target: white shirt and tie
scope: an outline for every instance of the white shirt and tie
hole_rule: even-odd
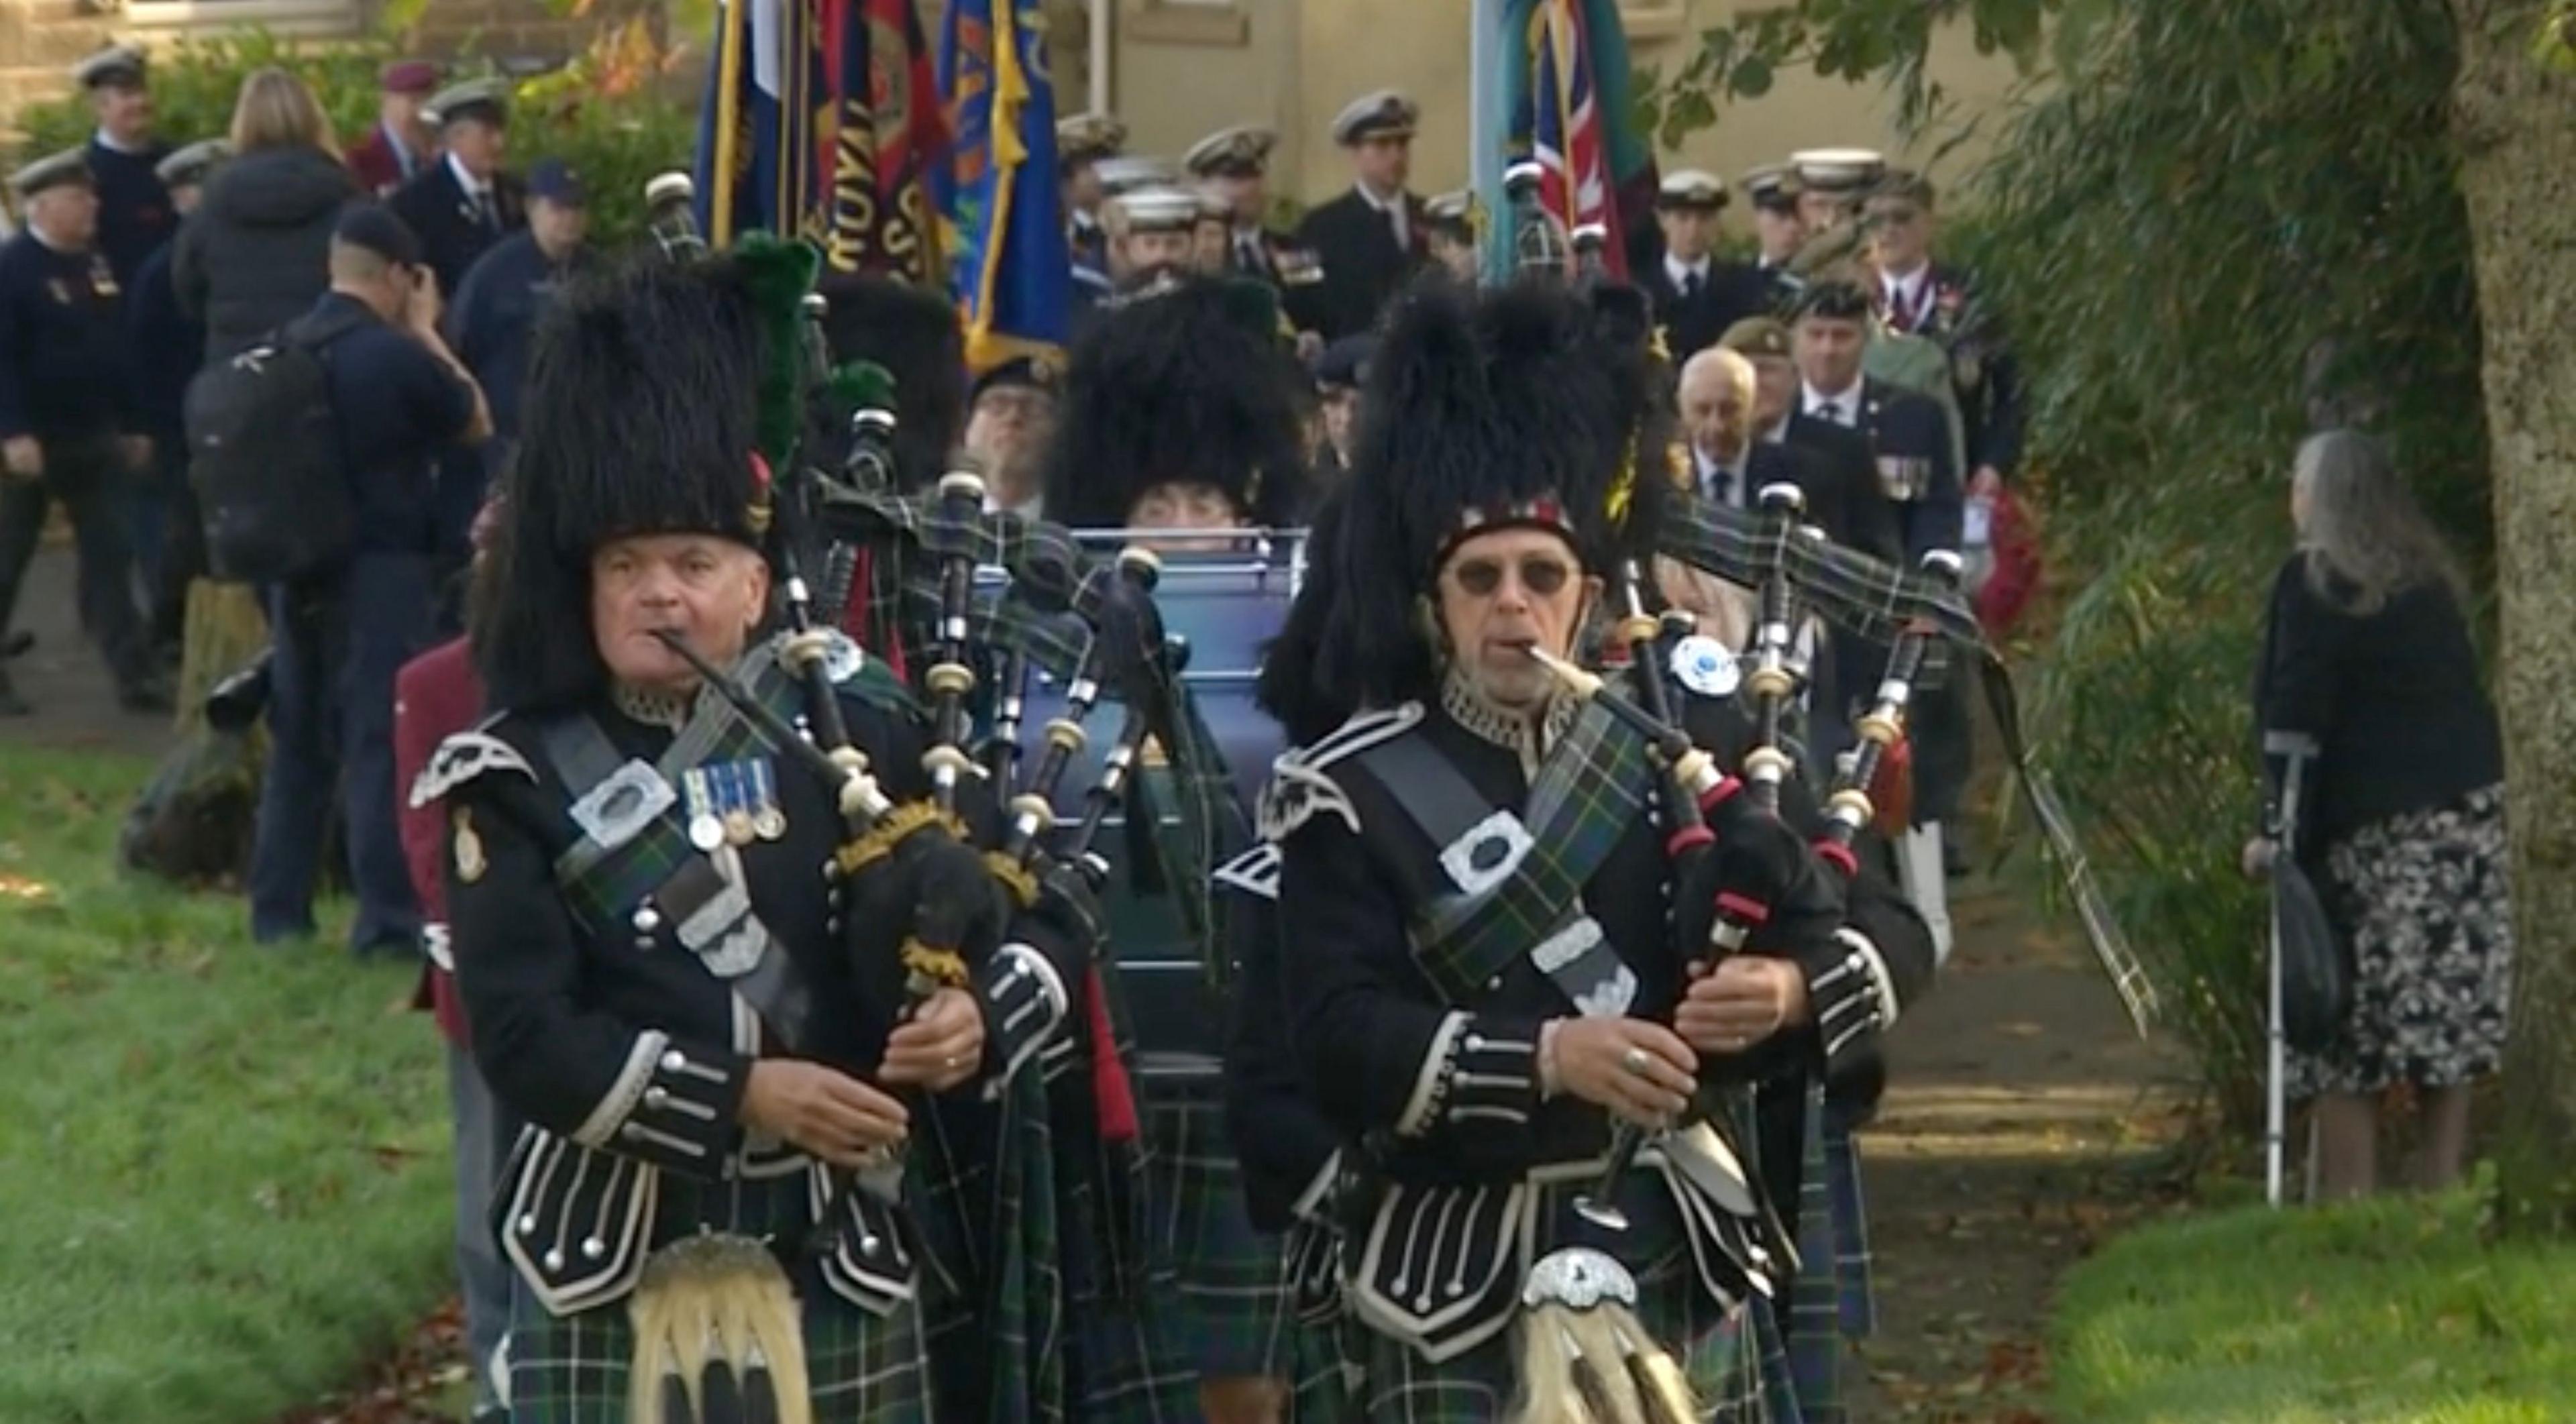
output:
[[[1686,263],[1676,258],[1668,252],[1663,259],[1664,268],[1673,289],[1685,301],[1693,300],[1706,288],[1711,264],[1710,259],[1704,256],[1695,262]]]
[[[1696,444],[1691,447],[1696,482],[1703,495],[1714,503],[1731,508],[1743,509],[1751,507],[1752,491],[1748,488],[1751,445],[1749,441],[1731,465],[1720,464]]]
[[[451,151],[444,158],[465,199],[469,215],[483,229],[492,230],[498,227],[498,215],[491,184],[472,175]]]
[[[1364,182],[1355,184],[1355,190],[1370,207],[1390,221],[1392,234],[1399,249],[1407,253],[1411,252],[1408,205],[1401,190],[1391,197],[1381,197]]]
[[[1807,416],[1828,421],[1850,429],[1861,429],[1864,381],[1857,381],[1840,393],[1828,394],[1802,381],[1800,410]]]
[[[1911,334],[1919,331],[1928,320],[1931,295],[1928,264],[1906,274],[1881,274],[1881,287],[1883,302],[1892,322],[1900,331]]]

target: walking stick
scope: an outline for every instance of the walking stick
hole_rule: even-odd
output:
[[[2276,895],[2269,919],[2266,1092],[2264,1140],[2267,1205],[2277,1208],[2281,1204],[2285,1146],[2286,1088],[2286,1031],[2284,1015],[2284,975],[2281,919]],[[2306,762],[2317,756],[2319,745],[2314,737],[2292,732],[2266,732],[2263,743],[2264,754],[2284,759],[2282,788],[2269,829],[2277,847],[2276,859],[2293,857]]]

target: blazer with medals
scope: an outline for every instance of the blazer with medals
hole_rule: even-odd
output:
[[[1901,310],[1891,303],[1886,320],[1895,331],[1936,341],[1947,353],[1961,421],[1967,471],[1989,466],[2008,477],[2020,461],[2026,417],[2018,365],[1991,310],[1979,298],[1973,277],[1958,269],[1935,263],[1924,270],[1912,310]]]
[[[814,1223],[822,1284],[852,1304],[880,1313],[913,1296],[916,1267],[894,1206],[865,1191],[825,1192],[828,1172],[799,1149],[747,1128],[738,1114],[755,1059],[787,1054],[871,1078],[906,997],[894,931],[869,944],[861,927],[896,919],[841,877],[834,854],[846,837],[834,794],[808,768],[773,752],[721,698],[705,693],[682,729],[639,722],[608,702],[539,717],[507,712],[441,745],[411,798],[444,809],[450,946],[478,1066],[499,1098],[529,1121],[494,1193],[503,1251],[539,1303],[558,1316],[611,1304],[633,1289],[649,1252],[695,1228],[656,1204],[705,1199],[668,1183],[810,1183],[808,1202],[830,1201],[828,1220]],[[1063,1018],[1066,947],[1021,918],[975,975],[988,1011],[986,1074],[1006,1076],[1040,1050]],[[922,731],[895,683],[872,663],[843,684],[843,717],[888,794],[901,802],[923,795]],[[744,680],[782,715],[795,716],[799,691],[764,647],[744,661]]]
[[[1311,210],[1300,225],[1298,239],[1323,267],[1316,328],[1327,341],[1372,329],[1384,304],[1429,260],[1423,201],[1409,193],[1404,195],[1407,240],[1399,246],[1390,217],[1355,188]]]
[[[1769,286],[1762,272],[1750,265],[1707,258],[1696,292],[1685,292],[1663,259],[1644,268],[1637,283],[1652,299],[1657,322],[1665,330],[1667,350],[1676,368],[1696,352],[1717,344],[1729,326],[1741,319],[1769,312]]]
[[[1867,375],[1859,385],[1856,429],[1867,435],[1883,495],[1894,506],[1908,564],[1932,549],[1958,549],[1965,519],[1962,481],[1949,414],[1930,398]],[[1811,408],[1803,413],[1810,420],[1826,419]]]
[[[1549,1250],[1550,1221],[1530,1219],[1546,1195],[1517,1187],[1588,1180],[1611,1138],[1608,1113],[1570,1095],[1542,1096],[1538,1057],[1543,1022],[1578,1012],[1559,967],[1589,961],[1628,979],[1627,1015],[1669,1022],[1685,984],[1668,917],[1674,887],[1660,832],[1642,806],[1623,817],[1572,903],[1510,917],[1513,925],[1560,920],[1518,939],[1504,959],[1444,957],[1430,928],[1477,905],[1502,906],[1524,872],[1540,874],[1561,843],[1550,825],[1524,823],[1560,778],[1619,785],[1651,805],[1655,778],[1642,742],[1599,741],[1604,757],[1582,765],[1585,719],[1608,715],[1559,702],[1540,755],[1525,725],[1507,721],[1451,682],[1436,707],[1415,703],[1364,716],[1282,760],[1263,808],[1264,833],[1280,847],[1279,899],[1298,908],[1285,922],[1279,1011],[1298,1048],[1298,1065],[1356,1177],[1357,1199],[1339,1203],[1352,1239],[1342,1253],[1346,1302],[1361,1320],[1439,1362],[1491,1338],[1510,1321],[1531,1253]],[[1808,981],[1814,1027],[1789,1031],[1744,1056],[1703,1059],[1704,1075],[1721,1085],[1820,1070],[1864,1052],[1932,971],[1929,933],[1893,889],[1871,873],[1853,884],[1845,927],[1826,941],[1781,948]],[[1723,1301],[1742,1293],[1700,1175],[1672,1145],[1647,1151],[1694,1243],[1702,1288]],[[1730,700],[1688,697],[1689,728],[1731,758],[1750,740],[1750,714]],[[1407,1288],[1405,1259],[1427,1245],[1456,1265]],[[1784,801],[1794,825],[1815,826],[1813,808],[1793,791]]]
[[[488,221],[479,219],[450,159],[440,158],[403,185],[386,201],[389,208],[404,220],[421,242],[425,260],[436,274],[442,294],[456,293],[467,271],[485,251],[525,224],[524,194],[518,178],[499,172],[491,181],[494,209]]]
[[[1278,295],[1281,312],[1292,329],[1299,332],[1321,332],[1330,315],[1328,308],[1327,270],[1316,254],[1293,236],[1263,228],[1249,251],[1240,234],[1229,234],[1228,270],[1269,284]]]

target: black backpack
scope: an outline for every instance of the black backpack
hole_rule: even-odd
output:
[[[326,344],[367,321],[364,313],[346,312],[300,318],[194,377],[186,393],[184,415],[190,457],[189,478],[202,510],[210,568],[216,578],[249,583],[285,582],[337,566],[349,558],[355,543],[355,512],[345,448],[331,393]]]

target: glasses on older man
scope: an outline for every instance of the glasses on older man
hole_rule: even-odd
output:
[[[1566,586],[1572,577],[1572,569],[1565,560],[1545,555],[1529,555],[1518,560],[1516,572],[1520,587],[1539,598],[1552,597]],[[1500,590],[1507,569],[1504,561],[1481,557],[1470,557],[1458,561],[1452,568],[1451,577],[1462,591],[1474,597],[1491,597]]]

